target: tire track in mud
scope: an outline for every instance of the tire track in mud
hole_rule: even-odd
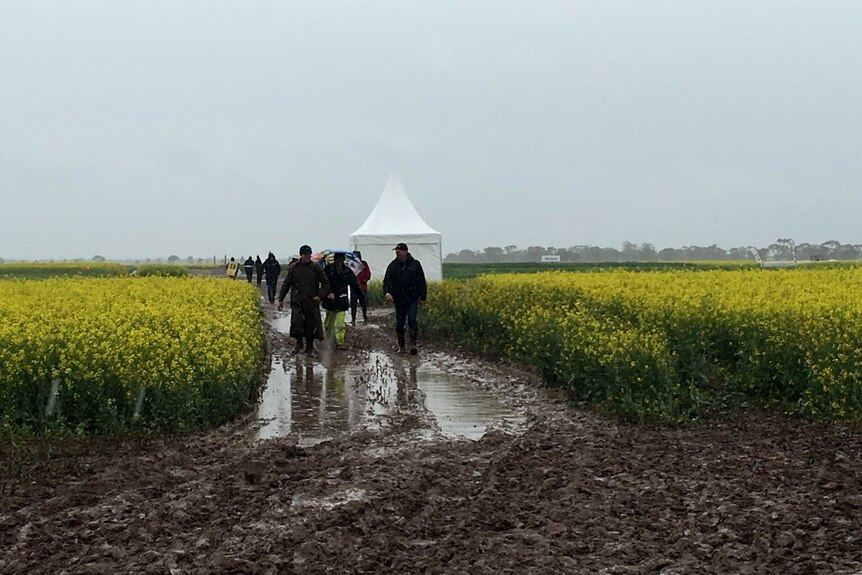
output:
[[[391,354],[387,319],[374,317],[371,327],[348,333],[348,346],[331,365],[367,364],[373,353],[391,362],[395,388],[415,393],[395,410],[371,414],[364,422],[324,437],[288,436],[260,441],[256,415],[209,432],[177,438],[73,441],[31,445],[22,464],[3,466],[0,505],[0,572],[5,573],[822,573],[862,572],[862,432],[757,412],[682,430],[625,425],[568,406],[562,397],[542,388],[534,375],[455,350],[426,346],[419,358],[436,369],[491,392],[524,421],[510,428],[503,424],[472,441],[449,439],[422,406],[427,399],[410,373],[411,359]],[[311,364],[311,412],[320,418],[320,391],[314,382],[315,365],[325,384],[324,356],[307,361],[291,355],[292,342],[271,332],[271,360],[305,376]],[[352,384],[360,390],[375,373],[360,370]],[[4,464],[15,454],[3,448]]]

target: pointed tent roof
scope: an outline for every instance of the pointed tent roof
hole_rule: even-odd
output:
[[[399,178],[393,174],[389,178],[387,184],[376,205],[364,223],[352,235],[415,234],[440,234],[427,224],[418,213],[408,197]]]

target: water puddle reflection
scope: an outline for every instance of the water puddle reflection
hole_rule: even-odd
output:
[[[259,424],[258,439],[265,439],[295,434],[300,445],[312,445],[346,432],[378,426],[381,418],[396,412],[398,399],[398,381],[386,356],[378,353],[370,353],[361,365],[328,367],[305,356],[297,356],[285,362],[275,357],[258,409]]]
[[[435,417],[442,433],[450,437],[464,437],[468,439],[479,439],[490,427],[499,425],[512,427],[524,424],[524,418],[515,414],[489,392],[467,381],[449,374],[431,364],[424,363],[410,367],[410,378],[425,395],[425,406]]]
[[[479,438],[491,427],[519,426],[524,419],[515,414],[489,392],[467,380],[450,374],[435,365],[416,358],[397,360],[395,366],[386,354],[377,352],[363,353],[349,365],[332,363],[339,357],[336,353],[323,353],[320,359],[299,355],[284,361],[274,356],[271,370],[257,412],[260,425],[256,437],[263,439],[292,435],[300,446],[312,445],[348,432],[385,426],[399,411],[417,407],[414,390],[419,390],[424,397],[424,407],[436,420],[441,433],[449,437]]]
[[[292,398],[291,379],[290,375],[280,361],[274,358],[271,372],[263,391],[261,400],[256,414],[262,425],[258,433],[258,438],[263,439],[288,435],[292,429]]]
[[[267,320],[275,330],[283,334],[289,334],[290,322],[290,312],[275,312],[275,317],[271,318]]]

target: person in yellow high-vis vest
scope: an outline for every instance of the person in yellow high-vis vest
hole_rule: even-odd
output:
[[[345,265],[345,252],[334,252],[334,262],[325,266],[324,271],[329,280],[330,292],[334,297],[322,300],[322,306],[326,311],[326,317],[323,325],[326,338],[330,346],[343,346],[345,342],[345,315],[349,307],[349,290],[358,291],[359,287],[356,277],[352,270]]]
[[[226,265],[226,274],[228,278],[232,279],[236,279],[238,273],[239,267],[239,262],[235,260],[232,256],[229,261]]]

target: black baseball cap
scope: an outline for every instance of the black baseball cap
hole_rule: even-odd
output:
[[[405,243],[401,242],[396,245],[393,249],[394,250],[409,251],[408,247]]]
[[[300,247],[299,254],[302,255],[311,255],[312,251],[311,247],[307,245],[304,245]]]

